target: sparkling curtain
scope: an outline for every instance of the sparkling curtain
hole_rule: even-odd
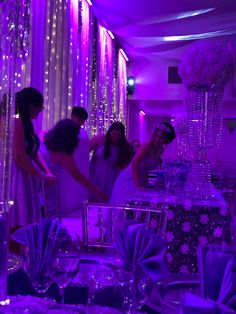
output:
[[[1,175],[0,180],[0,200],[3,207],[1,205],[1,211],[6,211],[10,200],[10,181],[11,177],[10,173],[11,165],[11,150],[13,127],[13,118],[15,111],[15,92],[21,88],[24,80],[27,61],[29,55],[30,43],[29,37],[30,27],[30,0],[10,0],[8,1],[0,1],[0,171]]]
[[[46,109],[43,118],[43,129],[47,129],[53,126],[60,119],[68,117],[72,106],[78,103],[78,84],[79,76],[78,69],[79,65],[78,50],[78,36],[79,14],[78,1],[57,0],[53,1],[47,1],[46,16],[45,42],[44,45],[45,49],[44,66],[44,87],[45,105]]]
[[[117,120],[121,121],[126,125],[126,83],[127,79],[126,68],[126,62],[122,54],[118,51],[115,43],[110,36],[105,28],[95,25],[93,53],[92,79],[92,89],[91,124],[91,135],[105,133],[111,123]]]
[[[119,120],[125,124],[126,124],[126,88],[127,80],[126,65],[126,61],[123,56],[121,52],[119,50],[118,61],[118,76],[117,81],[118,87],[117,85],[118,91],[118,106],[117,104],[118,110],[118,116]]]
[[[12,138],[14,126],[15,100],[15,92],[22,87],[22,76],[25,72],[25,67],[29,52],[30,9],[30,2],[27,0],[21,0],[3,1],[0,1],[0,231],[1,229],[0,238],[1,257],[0,262],[0,301],[6,300],[7,286],[7,267],[8,225],[8,212],[12,204],[11,197],[11,184]]]
[[[15,10],[9,10],[9,23],[2,25],[3,16],[1,13],[1,54],[0,67],[1,74],[0,97],[10,88],[13,92],[27,86],[37,87],[44,95],[45,103],[45,110],[41,116],[43,120],[38,119],[38,132],[42,128],[46,130],[52,127],[58,120],[70,116],[72,106],[77,105],[85,107],[89,114],[89,120],[87,124],[87,128],[90,135],[104,133],[113,121],[118,120],[125,122],[126,108],[126,62],[116,47],[116,43],[108,34],[106,29],[100,26],[92,14],[87,1],[83,0],[57,0],[51,1],[47,0],[33,1],[31,9],[29,0],[5,1],[1,0],[1,10],[10,7]],[[14,59],[14,69],[9,67],[7,60],[11,54]],[[10,77],[14,86],[9,87],[8,77]],[[15,52],[13,53],[13,41],[15,44]],[[7,40],[7,34],[13,39]],[[17,11],[16,7],[20,7],[21,11]],[[12,74],[8,76],[10,70]]]
[[[92,119],[91,117],[92,111],[92,102],[93,98],[92,94],[93,90],[92,85],[93,60],[94,36],[94,19],[89,8],[89,6],[86,0],[82,0],[84,1],[80,1],[80,28],[79,45],[80,49],[79,60],[79,69],[78,67],[79,75],[78,90],[79,96],[78,94],[79,102],[76,104],[82,106],[88,111],[89,118],[88,119],[88,123],[86,123],[86,127],[89,134],[92,133],[91,123]]]

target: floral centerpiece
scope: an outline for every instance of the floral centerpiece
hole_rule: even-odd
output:
[[[198,41],[192,44],[189,49],[183,57],[179,69],[179,74],[183,80],[184,84],[189,87],[193,86],[206,87],[211,87],[213,84],[219,88],[224,88],[226,84],[230,79],[232,75],[233,61],[233,57],[232,53],[227,46],[215,41],[209,40],[207,41]]]

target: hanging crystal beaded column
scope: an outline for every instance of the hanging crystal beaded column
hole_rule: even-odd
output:
[[[222,132],[223,110],[223,89],[219,89],[214,85],[210,86],[192,86],[188,88],[186,100],[188,117],[188,134],[189,146],[193,151],[194,158],[191,172],[187,183],[185,189],[186,194],[194,198],[212,199],[216,198],[215,189],[211,182],[210,164],[207,160],[207,152],[209,149],[218,148],[220,141]]]

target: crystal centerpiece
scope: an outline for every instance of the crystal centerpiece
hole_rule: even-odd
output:
[[[232,72],[233,56],[232,52],[228,46],[213,40],[201,40],[192,44],[182,59],[179,69],[179,73],[182,78],[184,83],[187,88],[186,98],[187,116],[187,133],[189,147],[193,152],[193,165],[185,189],[186,194],[192,198],[209,199],[216,199],[218,194],[211,183],[210,164],[207,160],[207,153],[209,149],[217,148],[221,138],[222,131],[223,109],[222,111],[223,101],[223,94],[226,83],[230,80]]]
[[[223,110],[223,89],[214,85],[210,86],[188,86],[186,100],[188,120],[188,141],[189,147],[193,152],[193,165],[185,189],[186,194],[194,198],[215,199],[217,195],[215,188],[211,182],[210,164],[207,160],[207,151],[218,147],[220,142],[222,132]]]

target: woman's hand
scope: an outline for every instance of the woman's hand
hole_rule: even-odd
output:
[[[48,172],[43,175],[43,179],[45,180],[47,184],[52,184],[56,183],[57,179],[57,177],[52,174],[53,173]]]

